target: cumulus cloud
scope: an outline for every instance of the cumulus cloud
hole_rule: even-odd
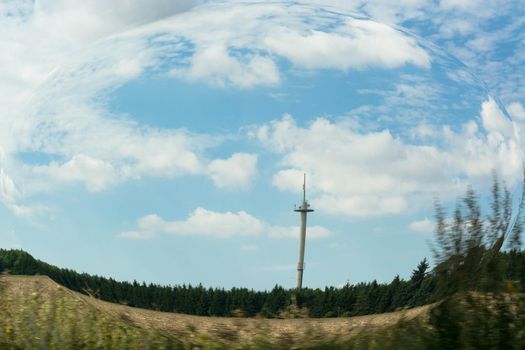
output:
[[[336,29],[334,34],[313,30],[304,34],[285,28],[277,28],[265,38],[265,44],[272,51],[289,59],[297,66],[307,68],[326,68],[344,70],[351,68],[361,69],[370,66],[376,66],[390,68],[398,67],[407,64],[412,64],[428,68],[431,60],[425,50],[418,46],[414,39],[387,25],[369,20],[347,19],[346,24]]]
[[[3,202],[11,203],[15,202],[16,198],[19,196],[19,192],[16,187],[13,181],[9,176],[4,170],[0,168],[0,197]]]
[[[128,29],[142,24],[156,21],[187,10],[201,3],[201,1],[191,0],[172,1],[166,0],[111,2],[100,0],[89,0],[76,3],[66,0],[41,0],[35,2],[33,13],[34,21],[50,32],[65,36],[68,40],[83,41],[90,41]]]
[[[480,106],[481,125],[471,121],[455,129],[445,125],[435,130],[425,142],[412,144],[398,136],[394,136],[387,128],[377,131],[362,131],[343,121],[333,122],[325,118],[318,118],[305,127],[299,126],[291,116],[287,115],[282,118],[252,129],[248,134],[269,150],[282,156],[281,163],[282,168],[275,173],[272,180],[274,186],[283,191],[299,192],[303,172],[308,173],[313,206],[324,212],[352,216],[364,216],[402,213],[418,207],[417,197],[431,199],[434,194],[453,196],[464,190],[466,183],[480,182],[490,179],[492,169],[497,169],[510,186],[519,180],[521,172],[521,151],[518,141],[514,136],[511,121],[504,117],[494,100],[489,98]],[[420,136],[429,135],[427,131]]]
[[[110,43],[104,38],[188,9],[198,3],[191,1],[174,2],[162,0],[147,2],[110,3],[96,0],[85,1],[77,6],[65,0],[3,2],[0,6],[0,51],[10,53],[0,57],[0,115],[0,147],[5,158],[4,173],[10,173],[9,183],[23,183],[26,187],[48,189],[58,182],[82,181],[90,191],[106,190],[121,179],[152,174],[188,174],[200,167],[198,154],[202,143],[199,137],[180,137],[181,131],[152,131],[108,112],[100,95],[139,75],[148,66],[154,64],[152,48],[148,49],[140,35],[134,40],[120,40]],[[39,165],[32,169],[30,164],[23,164],[17,156],[19,152],[38,152],[56,159],[65,159],[64,163],[52,162],[45,166]],[[17,197],[1,201],[16,213],[28,213],[30,208],[19,205],[28,192],[22,190]],[[170,166],[156,155],[160,152],[158,147],[164,147],[172,157]],[[129,146],[133,143],[141,143],[143,147]]]
[[[322,195],[313,202],[316,207],[329,213],[334,214],[361,216],[361,217],[378,215],[393,214],[398,214],[405,211],[409,208],[408,201],[403,196],[377,195],[357,195],[351,196],[329,195]]]
[[[484,129],[488,132],[489,136],[496,139],[490,141],[501,143],[507,138],[511,138],[514,137],[514,133],[515,131],[511,121],[505,116],[499,107],[493,99],[491,97],[486,101],[482,103],[481,110],[481,116],[482,122]]]
[[[171,70],[170,75],[175,77],[179,76],[191,81],[203,81],[211,85],[222,88],[229,86],[233,86],[243,88],[250,88],[263,85],[274,85],[278,84],[280,80],[279,73],[277,66],[272,59],[257,55],[249,58],[244,62],[237,58],[230,55],[225,47],[221,45],[211,45],[213,46],[203,48],[192,56],[191,61],[190,68],[185,70],[175,69]]]
[[[47,207],[39,204],[29,205],[20,204],[20,200],[22,196],[21,192],[12,179],[4,170],[1,166],[0,168],[0,202],[7,208],[12,211],[15,215],[23,217],[31,217],[37,214],[45,213],[49,211]]]
[[[177,1],[158,0],[118,4],[97,0],[84,1],[78,6],[62,0],[2,3],[0,51],[11,53],[0,57],[0,114],[0,139],[7,158],[16,159],[19,152],[37,152],[65,161],[23,168],[29,171],[16,171],[20,181],[29,184],[38,174],[40,185],[49,180],[50,187],[61,182],[83,182],[90,191],[103,191],[122,181],[148,176],[173,177],[189,175],[208,175],[219,188],[247,188],[256,166],[256,156],[237,153],[228,159],[206,160],[205,151],[221,142],[206,135],[196,135],[183,129],[163,129],[144,126],[132,120],[133,116],[114,115],[107,106],[107,94],[148,70],[219,87],[236,87],[244,89],[280,84],[281,75],[278,59],[289,59],[297,68],[336,69],[362,68],[370,65],[390,68],[408,64],[424,67],[429,63],[426,53],[415,41],[399,31],[372,21],[348,19],[340,22],[340,17],[327,15],[322,23],[309,23],[302,11],[315,11],[307,7],[285,7],[274,4],[234,4],[194,6],[202,1]],[[166,56],[175,58],[168,64],[160,59]],[[336,28],[329,33],[325,26],[332,23]],[[185,10],[184,16],[176,15]]]
[[[431,233],[434,229],[434,225],[433,221],[427,218],[420,220],[411,222],[408,226],[408,228],[412,231],[419,233]]]
[[[162,234],[170,234],[182,236],[204,236],[220,238],[228,238],[236,236],[252,236],[260,234],[263,230],[264,225],[260,220],[243,211],[235,212],[227,212],[223,213],[211,211],[203,208],[196,208],[185,221],[166,221],[157,215],[150,215],[139,218],[138,222],[139,231],[122,232],[119,236],[123,238],[144,239],[152,238]]]
[[[254,180],[257,169],[257,155],[244,153],[235,153],[230,158],[224,159],[216,159],[209,163],[208,168],[209,176],[218,188],[235,189],[246,189]]]
[[[0,3],[1,15],[0,51],[10,53],[0,57],[0,114],[0,142],[8,158],[15,159],[18,152],[40,152],[66,160],[32,168],[20,181],[28,183],[36,173],[59,182],[82,181],[90,191],[100,191],[126,179],[156,176],[172,178],[187,175],[209,176],[217,187],[230,188],[235,180],[242,185],[254,170],[253,159],[233,155],[230,159],[206,160],[205,151],[215,144],[207,135],[196,135],[181,129],[159,129],[145,127],[125,116],[115,115],[108,110],[104,96],[148,69],[159,67],[159,57],[170,55],[177,63],[168,68],[173,76],[219,87],[237,87],[245,89],[280,84],[281,78],[278,63],[283,58],[292,63],[295,69],[361,69],[369,66],[391,68],[409,65],[427,69],[431,63],[428,54],[415,39],[401,31],[374,21],[338,17],[326,10],[321,17],[313,7],[286,7],[276,4],[224,4],[221,12],[214,4],[191,8],[200,1],[171,2],[166,0],[117,4],[99,0],[86,1],[79,5],[62,0]],[[338,202],[342,211],[356,211],[357,202],[372,203],[364,207],[377,207],[386,212],[403,211],[407,203],[406,192],[387,197],[359,198],[349,202],[331,189],[318,198],[326,207]],[[275,176],[274,182],[280,189],[290,188],[293,171],[302,169],[299,160],[290,159],[289,167]],[[396,16],[404,11],[412,17],[420,14],[421,2],[409,0],[394,4]],[[366,144],[374,138],[397,149],[402,149],[391,134],[379,132],[360,139]],[[335,6],[372,9],[374,1],[346,5],[338,1],[330,1]],[[228,162],[241,164],[238,172],[229,175],[224,169]],[[377,177],[379,188],[389,188],[388,182],[399,178]],[[484,126],[495,128],[497,119],[483,118]],[[324,176],[324,187],[340,186],[339,179],[332,183]],[[501,156],[509,155],[509,144],[500,144]],[[494,130],[494,142],[499,142],[497,134],[504,135],[505,129]],[[82,169],[95,172],[93,180],[82,174]],[[157,21],[189,9],[184,15]],[[16,184],[18,180],[10,166],[11,181]],[[406,85],[403,94],[418,92]],[[308,21],[309,14],[317,17],[318,22]],[[276,143],[276,130],[272,130],[272,137]],[[410,188],[412,182],[408,181],[402,185]],[[290,146],[282,145],[290,155]]]
[[[514,120],[521,122],[525,122],[525,109],[523,105],[521,103],[517,102],[512,102],[507,108],[508,111]]]
[[[186,60],[172,69],[170,75],[193,81],[200,81],[216,87],[225,87],[252,88],[257,86],[274,85],[280,82],[280,73],[276,62],[282,58],[288,60],[298,69],[334,69],[338,70],[361,69],[371,66],[390,69],[409,64],[428,69],[431,62],[428,54],[414,39],[401,31],[375,21],[335,16],[328,11],[320,22],[313,22],[306,20],[308,10],[312,16],[316,15],[315,11],[307,7],[298,8],[259,3],[248,6],[229,3],[227,12],[217,11],[216,7],[201,7],[165,27],[179,34],[194,45],[193,52]]]
[[[79,154],[63,164],[53,162],[49,165],[45,166],[38,166],[34,168],[35,173],[40,174],[44,174],[55,180],[64,181],[77,181],[85,183],[87,189],[94,192],[103,190],[115,182],[117,178],[116,172],[112,165],[106,162],[81,154]]]
[[[137,239],[153,239],[168,234],[180,236],[202,236],[218,238],[231,238],[236,237],[265,235],[270,238],[297,238],[299,234],[299,227],[293,227],[273,226],[243,211],[235,212],[217,212],[201,208],[197,208],[184,221],[167,221],[155,214],[144,216],[137,220],[138,229],[133,231],[120,232],[118,236],[122,238]],[[309,238],[323,238],[328,236],[330,232],[327,228],[320,226],[312,226],[307,229],[307,234]]]

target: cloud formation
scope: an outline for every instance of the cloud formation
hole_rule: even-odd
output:
[[[308,15],[316,16],[315,11],[309,8],[258,3],[251,6],[227,4],[228,11],[213,6],[199,8],[165,27],[182,36],[194,45],[193,54],[170,71],[170,75],[193,81],[201,81],[217,87],[252,88],[257,86],[276,85],[281,79],[277,61],[284,58],[300,69],[332,69],[344,71],[351,69],[362,69],[367,67],[396,68],[405,65],[412,65],[422,68],[428,68],[431,64],[429,55],[414,38],[392,27],[375,21],[337,16],[326,10],[322,21],[317,22],[307,21]]]
[[[197,208],[183,221],[166,221],[157,215],[148,215],[141,218],[137,221],[139,231],[132,231],[120,233],[119,236],[123,238],[142,239],[148,239],[156,237],[163,234],[170,234],[182,236],[205,236],[219,238],[229,238],[235,236],[251,236],[260,234],[263,230],[263,226],[262,222],[244,211],[223,213],[207,210],[203,208]]]
[[[104,191],[124,181],[150,176],[166,178],[185,176],[208,176],[217,187],[247,189],[256,173],[257,156],[236,151],[227,159],[207,159],[206,151],[220,144],[220,138],[195,134],[188,130],[149,127],[133,121],[133,116],[114,115],[109,110],[103,96],[144,73],[149,71],[215,87],[248,89],[281,84],[284,74],[282,61],[289,62],[295,70],[327,69],[345,71],[370,67],[388,69],[406,66],[426,70],[433,64],[429,54],[415,38],[398,29],[375,21],[340,16],[311,7],[282,6],[277,4],[229,4],[196,6],[200,1],[171,2],[163,0],[129,3],[115,11],[115,4],[94,0],[73,6],[66,1],[53,0],[45,2],[11,2],[0,5],[0,50],[11,54],[0,57],[0,114],[0,140],[6,161],[1,162],[5,185],[23,183],[30,187],[32,181],[57,187],[62,183],[81,182],[90,191]],[[413,134],[422,137],[442,137],[448,145],[446,150],[416,146],[400,139],[388,129],[362,133],[320,118],[307,129],[286,120],[265,125],[270,139],[258,139],[283,157],[284,166],[272,179],[278,189],[289,191],[296,182],[296,175],[305,170],[313,171],[318,182],[316,204],[329,212],[365,216],[375,213],[394,214],[411,209],[411,197],[425,184],[433,183],[426,191],[440,191],[445,181],[485,176],[488,168],[511,163],[507,175],[514,172],[518,157],[518,145],[507,141],[511,128],[494,102],[487,100],[480,114],[482,123],[465,125],[463,131],[419,125]],[[523,24],[517,22],[487,36],[480,35],[481,25],[468,17],[461,19],[453,12],[490,19],[499,10],[510,13],[512,6],[499,6],[497,2],[460,4],[446,1],[430,5],[420,0],[388,4],[381,1],[329,1],[322,4],[350,10],[360,9],[380,20],[399,25],[415,19],[428,21],[437,41],[444,43],[456,34],[467,53],[461,51],[457,42],[449,45],[454,52],[480,67],[474,56],[493,62],[487,53],[498,45],[497,38],[510,38]],[[398,101],[428,101],[435,91],[410,83],[397,84]],[[48,164],[24,164],[17,155],[22,152],[33,152],[53,156]],[[301,158],[298,146],[287,145],[285,138],[303,134],[312,138],[302,146],[308,151]],[[5,189],[2,202],[12,208],[21,208],[19,201],[28,191],[19,191],[17,196],[8,196]],[[334,151],[327,155],[317,149],[326,144],[335,149],[353,148],[354,155]],[[165,72],[157,72],[163,57],[174,58]],[[417,169],[417,161],[436,160],[428,169]],[[385,159],[394,159],[394,174],[386,173]],[[370,153],[373,163],[359,158],[365,150]],[[335,175],[346,173],[351,180],[328,176],[333,171]],[[514,104],[513,115],[520,115],[519,104]],[[487,132],[487,139],[479,138],[476,132]],[[316,161],[331,170],[318,170]],[[517,54],[512,60],[522,62]],[[416,20],[414,30],[420,30]]]
[[[456,131],[449,126],[433,127],[420,125],[415,129],[423,132],[418,136],[426,138],[424,143],[412,143],[393,134],[387,128],[377,131],[362,131],[343,121],[333,122],[325,118],[318,118],[302,128],[290,115],[252,129],[248,134],[260,142],[266,149],[281,156],[281,169],[274,174],[272,182],[281,191],[298,192],[303,172],[309,174],[310,191],[316,196],[311,201],[315,207],[327,213],[354,216],[397,214],[416,209],[419,204],[416,200],[431,199],[435,194],[453,197],[462,191],[467,183],[477,183],[490,178],[492,169],[497,169],[510,187],[520,180],[522,160],[521,150],[511,121],[505,117],[494,100],[489,98],[481,106],[480,113],[481,125],[469,120]]]
[[[221,45],[214,45],[202,48],[193,55],[188,69],[172,69],[169,74],[173,77],[181,77],[190,81],[202,81],[210,85],[221,88],[233,86],[245,89],[257,86],[271,85],[275,85],[279,83],[280,79],[278,67],[272,59],[258,55],[249,58],[245,58],[246,62],[229,54],[225,46]]]
[[[117,176],[114,168],[108,163],[80,154],[81,155],[76,155],[70,160],[63,164],[58,164],[56,161],[47,166],[38,166],[34,168],[36,174],[43,173],[47,176],[60,181],[75,181],[84,182],[88,190],[95,192],[103,190],[115,182]]]
[[[429,233],[433,232],[435,226],[433,221],[427,218],[420,220],[411,222],[408,226],[409,230],[419,233]]]
[[[285,57],[299,67],[314,69],[323,68],[345,70],[350,68],[361,69],[371,66],[376,66],[388,68],[393,68],[408,64],[412,64],[426,68],[430,67],[430,58],[423,48],[418,45],[414,38],[405,35],[401,32],[387,25],[373,21],[347,18],[346,23],[329,33],[315,30],[306,33],[302,33],[283,27],[275,28],[264,40],[265,45],[270,51]]]
[[[157,215],[153,214],[142,217],[137,220],[138,230],[118,233],[118,237],[132,239],[151,239],[160,237],[164,235],[189,236],[203,236],[217,238],[230,238],[237,237],[265,235],[270,238],[297,238],[299,235],[299,227],[294,227],[273,226],[243,211],[235,212],[217,212],[201,208],[196,208],[184,221],[166,221]],[[330,232],[327,228],[320,226],[312,226],[307,229],[307,234],[309,238],[323,238],[328,236]],[[248,248],[243,250],[252,250],[254,249]]]
[[[297,69],[361,69],[371,66],[388,69],[405,65],[427,68],[430,63],[428,55],[413,38],[398,30],[377,22],[338,16],[327,12],[322,22],[312,24],[304,10],[315,16],[315,10],[308,7],[285,7],[275,4],[230,4],[197,6],[201,1],[183,1],[174,3],[169,1],[136,2],[117,5],[99,0],[86,1],[77,7],[64,0],[52,0],[44,2],[11,2],[0,7],[1,15],[0,51],[11,53],[0,58],[0,112],[3,117],[0,122],[0,140],[5,160],[0,166],[13,184],[22,183],[31,191],[22,191],[17,199],[42,190],[50,191],[65,183],[82,183],[90,191],[105,191],[124,181],[146,177],[176,178],[182,176],[208,176],[218,188],[248,189],[256,173],[257,156],[235,151],[228,159],[208,159],[206,152],[221,143],[221,137],[193,133],[183,128],[156,128],[135,122],[132,115],[116,115],[108,105],[108,94],[143,74],[156,74],[220,88],[249,89],[280,84],[284,61],[288,60]],[[51,162],[36,164],[26,163],[20,153],[40,154]]]
[[[217,188],[234,189],[246,189],[253,183],[257,170],[257,155],[244,153],[236,153],[227,159],[215,159],[209,163],[208,168],[209,175]]]

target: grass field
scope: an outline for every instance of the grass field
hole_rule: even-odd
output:
[[[2,275],[0,279],[0,301],[1,325],[0,348],[13,349],[204,349],[236,349],[353,348],[356,340],[369,334],[384,333],[401,323],[425,323],[430,306],[426,306],[392,313],[348,318],[293,319],[227,318],[194,316],[140,309],[106,302],[68,290],[45,276],[16,276]]]

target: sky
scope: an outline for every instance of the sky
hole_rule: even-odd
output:
[[[138,0],[134,1],[0,0],[0,153],[0,248],[20,248],[51,264],[121,280],[231,288],[271,289],[276,283],[290,288],[295,285],[300,217],[292,211],[302,198],[303,173],[307,175],[307,196],[315,212],[309,213],[303,286],[316,288],[375,280],[387,283],[398,274],[406,279],[421,259],[432,258],[433,200],[437,197],[449,210],[470,185],[476,190],[485,206],[494,169],[511,191],[515,209],[520,198],[525,122],[525,17],[518,1],[373,1],[344,0],[282,2]]]

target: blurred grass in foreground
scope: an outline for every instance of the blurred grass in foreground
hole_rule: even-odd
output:
[[[33,290],[21,290],[17,293],[5,294],[0,284],[0,316],[0,349],[173,349],[180,348],[180,344],[173,339],[154,330],[147,330],[136,327],[125,320],[121,320],[99,311],[81,299],[72,297],[67,290],[58,286],[51,291],[49,287],[41,293]]]
[[[471,293],[452,297],[445,300],[431,310],[426,317],[407,321],[401,321],[396,325],[386,329],[364,332],[345,344],[340,344],[340,349],[427,349],[431,350],[474,349],[493,349],[512,350],[525,349],[525,296],[516,294],[480,295]]]
[[[40,288],[26,288],[22,285],[6,294],[0,284],[0,349],[291,349],[523,349],[525,345],[525,296],[512,292],[497,294],[464,293],[447,299],[415,318],[400,321],[389,327],[365,327],[359,332],[351,336],[343,334],[324,334],[312,328],[309,333],[315,333],[315,342],[303,342],[284,332],[277,338],[270,335],[267,328],[261,327],[250,342],[245,342],[234,332],[219,327],[213,337],[204,336],[195,328],[195,336],[182,335],[177,337],[155,329],[145,328],[120,315],[100,310],[68,290],[57,285],[44,285]]]

